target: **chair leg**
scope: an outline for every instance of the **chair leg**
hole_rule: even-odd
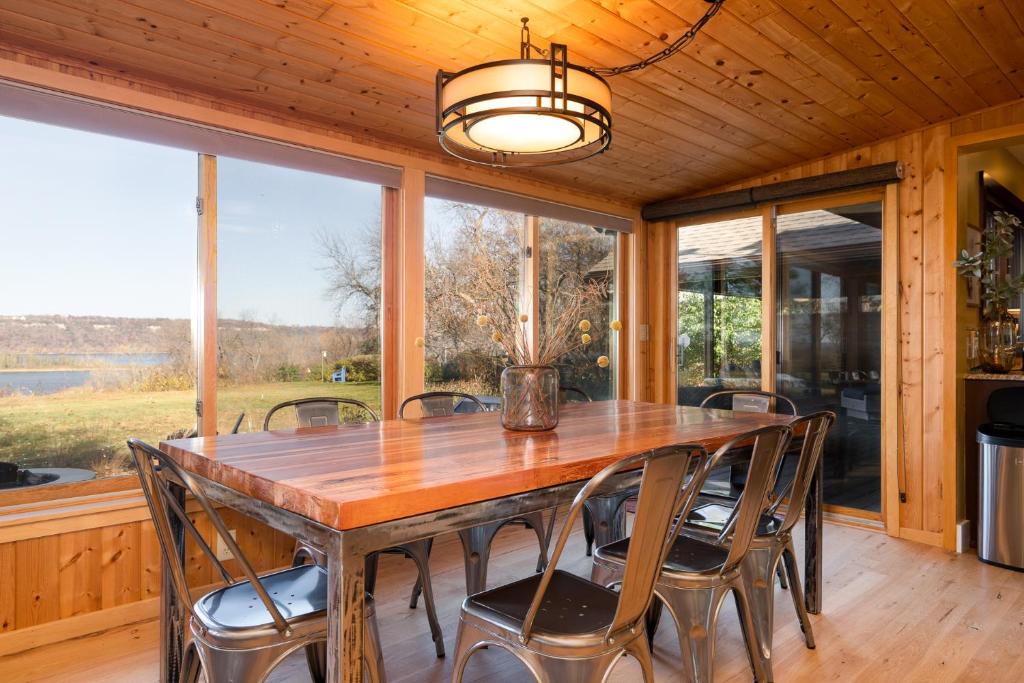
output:
[[[455,649],[455,661],[452,674],[452,683],[462,683],[466,666],[470,657],[478,648],[478,644],[490,637],[486,633],[460,619]]]
[[[526,525],[534,531],[538,539],[539,549],[538,561],[536,567],[536,572],[540,573],[544,571],[548,562],[548,552],[549,538],[547,534],[543,511],[539,511],[522,516],[522,519]]]
[[[816,649],[812,626],[807,612],[794,548],[790,539],[783,551],[782,557],[791,586],[791,595],[804,636],[806,647],[810,649]]]
[[[774,604],[775,578],[779,564],[778,550],[772,548],[758,547],[749,549],[741,564],[741,573],[753,625],[753,633],[761,661],[767,676],[771,681],[771,659],[774,625]]]
[[[436,653],[438,658],[443,658],[445,653],[443,633],[437,617],[429,569],[429,559],[430,545],[428,541],[418,541],[410,544],[403,545],[402,548],[417,565],[425,606]]]
[[[626,652],[637,660],[640,665],[643,677],[644,683],[655,683],[652,656],[651,654],[652,650],[646,635],[641,635],[630,642],[625,648]]]
[[[776,573],[780,586],[784,590],[788,590],[788,583],[785,570],[781,563],[776,566]]]
[[[645,616],[645,622],[650,652],[654,653],[654,639],[660,624],[661,619],[663,612],[664,604],[656,594]]]
[[[594,531],[593,520],[590,512],[585,504],[582,512],[583,522],[583,531],[586,544],[586,556],[591,557],[594,543]]]
[[[183,683],[198,683],[201,670],[201,664],[200,659],[194,644],[189,644],[184,653],[181,669],[179,675],[179,680]]]
[[[714,679],[713,673],[714,663],[715,637],[718,616],[723,599],[729,590],[729,586],[695,589],[677,589],[667,586],[659,585],[659,594],[666,603],[675,621],[682,655],[686,663],[690,679],[696,683],[711,683]]]
[[[418,574],[411,593],[409,605],[410,609],[416,609],[418,601],[418,599],[422,592],[422,582],[420,577]],[[426,544],[425,552],[428,559],[429,559],[432,549],[433,539],[432,537],[421,542]]]
[[[750,665],[756,682],[773,681],[770,660],[762,660],[762,652],[759,646],[753,618],[751,613],[747,590],[742,579],[735,582],[732,586],[733,594]]]
[[[503,524],[503,522],[485,524],[458,531],[464,554],[464,561],[467,595],[473,595],[486,590],[487,572],[490,548],[494,537]]]
[[[326,680],[326,643],[323,641],[318,641],[313,643],[306,645],[304,649],[310,676],[314,683],[324,683]]]

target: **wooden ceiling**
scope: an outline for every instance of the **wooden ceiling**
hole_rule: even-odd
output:
[[[530,174],[636,203],[690,194],[1015,99],[1024,95],[1024,0],[727,0],[724,9],[685,52],[639,73],[612,78],[614,133],[612,149],[594,160]],[[701,0],[0,0],[0,40],[60,57],[86,60],[97,66],[344,129],[350,133],[437,151],[434,129],[434,76],[437,69],[457,70],[482,61],[518,56],[519,17],[530,16],[535,44],[550,40],[568,44],[572,61],[586,65],[615,66],[655,53],[685,30],[706,8]]]

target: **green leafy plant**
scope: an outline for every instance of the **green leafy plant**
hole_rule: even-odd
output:
[[[961,251],[961,255],[953,264],[961,276],[976,279],[980,282],[987,313],[996,313],[1005,311],[1012,299],[1024,291],[1024,274],[1016,277],[1007,275],[1001,268],[1002,260],[1012,256],[1015,234],[1022,226],[1021,220],[1016,216],[1003,211],[996,211],[983,232],[981,251],[972,255],[965,249]]]

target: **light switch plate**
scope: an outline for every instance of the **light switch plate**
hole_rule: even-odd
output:
[[[224,540],[219,535],[217,536],[216,551],[216,556],[219,561],[226,561],[234,559],[234,557]],[[232,539],[237,539],[236,530],[232,529],[228,531]]]

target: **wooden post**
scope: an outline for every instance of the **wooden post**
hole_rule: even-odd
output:
[[[198,158],[198,172],[199,184],[197,202],[198,227],[197,272],[197,311],[194,321],[193,342],[197,371],[198,422],[197,427],[200,436],[215,435],[217,431],[217,411],[216,407],[217,391],[217,160],[215,156],[200,154]]]
[[[777,275],[776,206],[764,207],[762,214],[762,279],[761,288],[762,310],[761,371],[761,387],[763,391],[776,392],[776,383],[778,350],[777,320],[778,300],[776,289]]]
[[[526,313],[529,317],[525,327],[527,345],[535,364],[538,360],[540,301],[539,280],[540,242],[540,219],[536,216],[524,216],[521,237],[520,282],[519,313]]]
[[[424,349],[425,327],[424,304],[425,279],[424,256],[424,222],[425,174],[422,169],[404,168],[400,202],[400,227],[398,237],[398,292],[399,302],[397,314],[398,324],[398,395],[394,398],[398,403],[406,397],[422,392],[424,388]]]

